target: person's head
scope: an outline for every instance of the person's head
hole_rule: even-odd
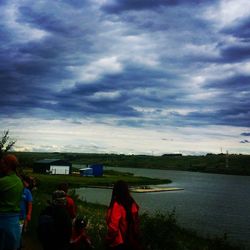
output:
[[[112,195],[113,195],[115,199],[120,200],[124,198],[125,197],[131,196],[130,195],[128,186],[126,182],[122,180],[118,180],[114,185],[113,187],[113,191]]]
[[[133,204],[134,200],[130,194],[129,188],[127,183],[126,182],[122,180],[118,180],[114,185],[113,187],[112,196],[110,204],[110,207],[112,207],[114,203],[114,202],[118,202],[119,204],[123,206],[126,211],[126,216],[129,222],[132,218],[131,211],[132,202]]]
[[[66,199],[66,193],[62,190],[57,190],[53,192],[52,197],[52,204],[55,205],[63,206],[66,205],[67,200]]]
[[[123,205],[130,204],[133,200],[130,194],[129,188],[127,183],[126,182],[122,180],[119,180],[114,184],[112,194],[111,205],[116,201],[121,204]]]
[[[31,182],[32,182],[30,177],[25,175],[21,176],[21,178],[25,187],[29,188],[31,186]]]
[[[8,154],[2,157],[4,158],[1,159],[0,172],[3,174],[7,174],[13,171],[14,172],[15,172],[19,164],[18,160],[16,156],[12,154]]]
[[[69,186],[68,183],[60,183],[57,188],[59,189],[57,190],[63,190],[66,194],[68,191]]]

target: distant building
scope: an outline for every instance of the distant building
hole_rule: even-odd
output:
[[[79,169],[80,175],[81,176],[93,176],[93,169],[88,167],[84,168]]]
[[[92,164],[88,165],[88,167],[79,169],[81,177],[82,176],[95,176],[95,177],[99,176],[103,176],[103,165],[101,164]]]
[[[57,159],[44,159],[42,160],[41,160],[34,162],[33,167],[33,171],[34,173],[53,174],[58,174],[67,175],[71,174],[72,166],[72,165],[69,161],[65,160]]]
[[[102,176],[103,174],[103,165],[101,164],[92,164],[88,166],[93,169],[93,175],[96,176]]]

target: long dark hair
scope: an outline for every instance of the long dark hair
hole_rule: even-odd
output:
[[[114,185],[112,193],[111,201],[109,207],[112,208],[115,201],[122,205],[126,211],[126,217],[128,222],[130,222],[132,221],[132,217],[131,208],[133,203],[135,202],[131,195],[129,190],[128,185],[125,181],[121,180],[118,180]]]

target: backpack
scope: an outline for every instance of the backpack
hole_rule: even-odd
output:
[[[53,236],[54,236],[56,231],[55,226],[55,224],[53,216],[48,214],[41,214],[38,219],[38,223],[37,230],[38,238],[41,242],[43,245],[49,242],[53,241]]]
[[[69,243],[72,230],[71,220],[68,212],[65,207],[52,205],[50,205],[44,209],[40,215],[38,219],[38,223],[37,230],[38,237],[44,249],[50,249],[54,250],[59,249],[64,249]]]

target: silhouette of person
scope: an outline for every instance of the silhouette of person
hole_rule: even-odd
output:
[[[120,180],[115,183],[113,188],[112,195],[106,218],[107,228],[107,234],[105,240],[107,249],[125,250],[137,250],[141,248],[139,241],[139,206],[135,201],[130,194],[128,186],[126,182]]]
[[[0,244],[0,250],[15,250],[19,247],[21,234],[19,222],[20,210],[20,205],[22,194],[23,188],[23,184],[20,178],[17,176],[16,171],[17,166],[19,165],[18,160],[15,155],[9,154],[2,157],[0,164],[0,176],[1,174],[0,183]]]
[[[29,221],[30,223],[32,212],[32,207],[33,197],[30,188],[29,188],[31,180],[28,176],[22,176],[23,186],[24,186],[22,196],[21,207],[20,218],[20,222],[22,226],[23,224],[23,232],[26,232]]]
[[[52,201],[41,213],[39,217],[38,226],[38,237],[41,242],[42,246],[44,250],[68,250],[70,246],[70,240],[72,232],[72,225],[70,216],[66,208],[66,195],[64,191],[60,190],[55,190],[52,195]]]
[[[62,184],[58,185],[58,188],[57,189],[59,190],[63,190],[65,192],[66,196],[66,207],[69,213],[72,220],[76,217],[77,212],[77,208],[75,202],[72,197],[68,194],[68,190],[69,186],[68,183],[61,183]]]

